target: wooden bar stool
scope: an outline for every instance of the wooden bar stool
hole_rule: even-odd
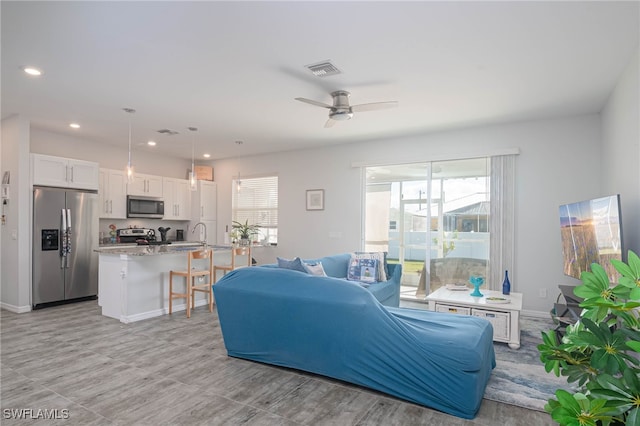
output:
[[[213,281],[213,249],[204,249],[202,250],[195,250],[187,252],[187,270],[183,271],[177,271],[171,270],[169,278],[169,314],[172,314],[172,302],[174,298],[182,298],[186,299],[186,306],[187,318],[190,318],[191,309],[195,307],[195,292],[201,292],[208,293],[209,311],[213,312],[213,293],[212,289]],[[173,276],[180,276],[186,278],[186,289],[184,293],[176,292],[173,291]],[[208,269],[195,269],[193,260],[201,260],[208,259]],[[195,278],[209,276],[206,284],[195,284]]]
[[[223,270],[223,276],[228,272],[241,267],[252,266],[251,246],[235,246],[231,248],[231,263],[224,265],[218,265],[214,266],[214,282],[217,281],[217,270]],[[247,260],[246,265],[245,263],[237,264],[236,259],[237,256],[246,256]]]

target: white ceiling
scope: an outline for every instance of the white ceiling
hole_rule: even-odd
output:
[[[416,134],[470,126],[599,112],[639,42],[639,2],[150,2],[1,2],[2,118],[18,113],[28,117],[34,127],[125,147],[128,141],[128,119],[132,119],[134,149],[147,151],[146,140],[154,139],[159,153],[190,159],[191,139],[187,126],[196,126],[196,156],[209,151],[213,159]],[[293,100],[296,96],[331,103],[329,92],[339,89],[351,91],[351,104],[397,100],[399,108],[357,113],[353,119],[326,129],[327,110]],[[344,73],[322,79],[314,76],[303,66],[329,59]],[[26,65],[41,67],[45,74],[37,78],[26,76],[20,69]],[[155,131],[166,128],[181,132],[176,136],[162,136]],[[132,117],[122,111],[125,106],[138,110]],[[81,123],[79,131],[67,127],[72,120]]]

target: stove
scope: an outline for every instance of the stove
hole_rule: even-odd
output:
[[[128,228],[124,229],[117,229],[117,236],[120,243],[133,243],[140,242],[148,244],[152,242],[156,242],[155,232],[153,229],[143,228]]]

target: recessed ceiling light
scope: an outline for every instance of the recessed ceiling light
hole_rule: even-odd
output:
[[[147,142],[147,145],[152,146],[156,146],[156,142],[151,140]]]
[[[69,126],[70,127],[74,129],[79,129],[80,127],[81,126],[77,123],[70,123]]]
[[[23,71],[28,74],[32,76],[40,76],[42,75],[42,71],[34,67],[28,66],[24,67],[23,66]]]
[[[204,156],[202,157],[206,158],[210,158],[211,155],[207,153],[206,153],[202,155]]]

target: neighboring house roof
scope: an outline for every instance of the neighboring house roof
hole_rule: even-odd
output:
[[[479,202],[465,206],[444,213],[447,215],[490,215],[490,202],[486,201],[482,201],[484,202]]]

